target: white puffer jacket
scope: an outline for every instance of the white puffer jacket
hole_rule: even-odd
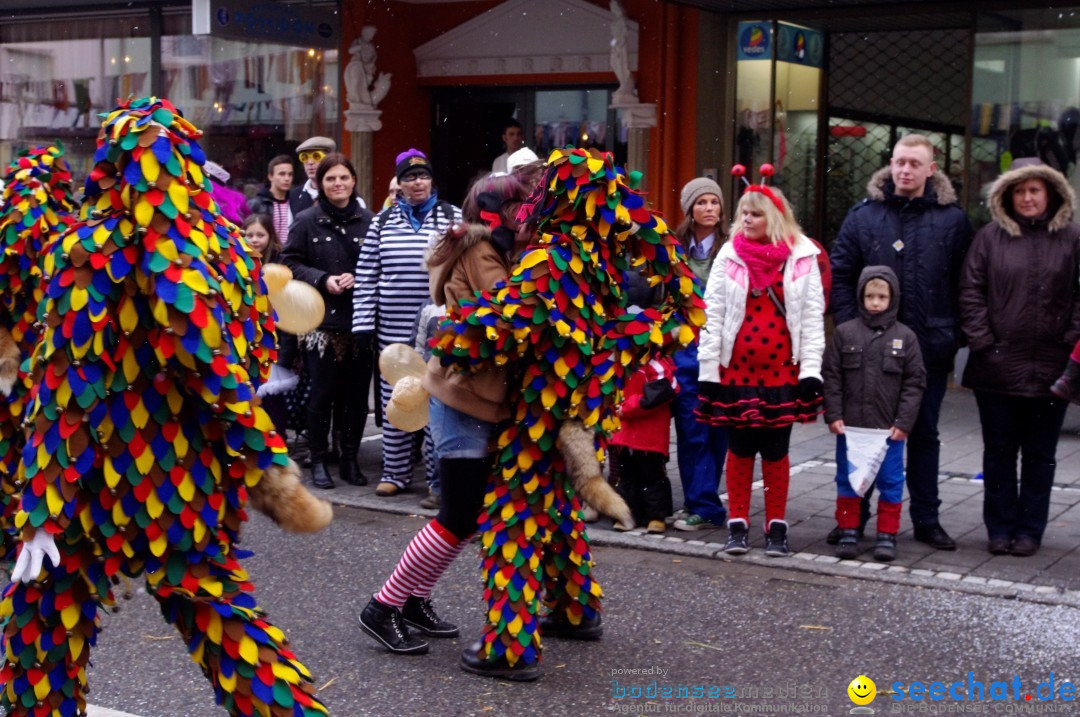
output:
[[[734,344],[744,320],[749,289],[749,269],[735,251],[732,242],[728,241],[721,247],[711,270],[704,299],[706,304],[706,324],[701,334],[698,355],[700,365],[699,382],[718,382],[720,366],[727,367],[730,361]],[[799,378],[821,378],[821,365],[825,346],[824,323],[824,295],[816,256],[820,251],[807,237],[799,235],[783,270],[783,284],[787,326],[791,336],[792,354],[799,367]]]

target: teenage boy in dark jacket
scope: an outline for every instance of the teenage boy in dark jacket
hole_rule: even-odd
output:
[[[888,449],[875,481],[879,491],[877,544],[874,554],[876,560],[889,561],[895,559],[904,481],[903,443],[915,424],[926,383],[926,374],[916,334],[897,320],[900,299],[899,282],[894,272],[886,266],[871,266],[863,269],[858,283],[859,317],[838,325],[824,357],[823,367],[825,418],[831,432],[837,434],[837,481],[838,492],[836,516],[840,532],[836,555],[847,560],[858,554],[857,538],[860,521],[860,498],[848,481],[845,426],[890,430]]]

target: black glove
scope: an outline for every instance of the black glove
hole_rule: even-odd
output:
[[[647,382],[644,386],[641,399],[639,403],[640,407],[644,409],[652,409],[670,402],[675,398],[676,392],[670,381],[666,378],[662,378]]]
[[[823,394],[823,383],[821,379],[814,377],[807,377],[800,380],[798,386],[798,392],[800,397],[804,402],[811,403],[815,402],[821,398]]]

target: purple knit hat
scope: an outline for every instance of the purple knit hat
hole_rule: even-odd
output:
[[[433,175],[431,163],[425,154],[419,150],[414,148],[409,149],[397,155],[395,160],[396,172],[396,177],[400,183],[403,175],[410,170],[417,169],[422,169]]]

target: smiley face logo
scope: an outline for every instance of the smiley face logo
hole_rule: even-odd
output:
[[[868,705],[873,701],[876,695],[876,685],[872,680],[864,675],[860,675],[851,682],[848,687],[848,695],[852,702],[857,705]]]

